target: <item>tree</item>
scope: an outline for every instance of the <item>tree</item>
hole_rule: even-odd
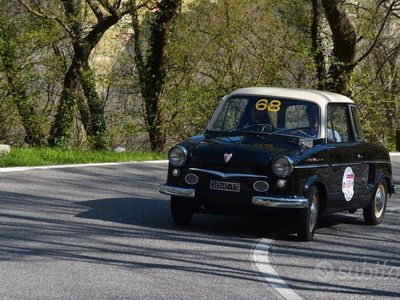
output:
[[[375,5],[375,15],[379,15],[377,13],[382,6],[386,11],[382,18],[378,19],[380,23],[377,27],[378,29],[372,42],[361,56],[357,50],[357,43],[362,39],[358,40],[356,26],[349,16],[344,6],[346,1],[338,0],[321,0],[332,35],[333,48],[330,59],[331,63],[329,68],[328,77],[324,88],[338,93],[350,95],[349,85],[351,74],[356,66],[366,58],[375,48],[387,24],[389,18],[399,4],[400,0],[386,0],[377,1]],[[316,0],[312,0],[312,4],[314,9],[314,18],[317,18],[317,14],[318,9]],[[317,61],[317,68],[321,66]],[[320,53],[315,53],[315,55],[320,55]],[[313,43],[316,41],[314,36]]]
[[[311,35],[311,39],[312,53],[314,60],[316,74],[317,84],[317,88],[321,90],[325,89],[326,71],[325,59],[323,41],[321,33],[322,27],[322,11],[321,9],[320,0],[311,0],[312,6],[312,14]]]
[[[167,46],[173,21],[177,14],[182,0],[160,0],[151,11],[151,16],[147,19],[150,33],[145,47],[145,37],[142,32],[137,6],[134,4],[132,15],[132,23],[134,31],[134,42],[135,60],[140,84],[140,88],[144,103],[146,128],[149,136],[151,149],[160,151],[163,150],[166,140],[166,133],[163,127],[164,121],[164,113],[163,109],[164,95],[164,91],[167,69]]]
[[[330,80],[328,81],[326,88],[332,91],[344,94],[348,94],[347,85],[351,71],[355,68],[354,62],[356,51],[357,36],[355,24],[352,22],[343,8],[343,0],[322,0],[322,2],[329,25],[332,31],[333,48],[331,61],[332,61],[329,71]]]
[[[30,47],[31,53],[27,53],[24,47],[34,40],[38,42],[40,31],[41,24],[36,24],[39,28],[35,28],[29,25],[30,20],[16,9],[12,10],[10,5],[3,0],[0,0],[0,6],[1,10],[0,17],[0,69],[5,76],[9,95],[17,109],[22,124],[25,131],[25,142],[31,146],[41,146],[44,142],[44,134],[40,122],[40,118],[35,109],[35,102],[30,94],[28,90],[28,79],[32,71],[32,63],[27,63],[34,54],[35,50]]]
[[[224,95],[237,88],[249,86],[268,86],[309,87],[314,80],[312,57],[310,55],[309,30],[309,18],[311,9],[307,10],[308,0],[302,1],[224,0],[214,1],[200,0],[186,5],[175,21],[176,26],[171,37],[168,79],[165,86],[166,104],[166,120],[168,143],[172,144],[188,136],[202,132],[218,103]]]
[[[63,90],[59,102],[56,116],[51,128],[49,142],[50,146],[67,147],[69,143],[70,133],[71,128],[74,117],[74,111],[78,100],[77,93],[80,83],[85,95],[90,115],[88,119],[87,129],[89,137],[92,140],[93,148],[98,149],[103,149],[107,147],[106,130],[106,124],[104,116],[104,108],[97,93],[95,83],[92,72],[89,65],[89,58],[92,51],[100,41],[105,32],[119,21],[122,17],[130,12],[132,8],[128,3],[122,3],[122,1],[115,1],[111,5],[111,1],[77,0],[61,0],[61,5],[64,16],[58,16],[56,13],[44,12],[39,4],[33,7],[23,0],[19,0],[22,5],[29,11],[38,17],[53,20],[59,23],[65,31],[70,37],[72,46],[74,51],[71,63],[64,77]],[[83,18],[88,7],[92,15],[88,18]],[[56,10],[58,6],[53,4]]]

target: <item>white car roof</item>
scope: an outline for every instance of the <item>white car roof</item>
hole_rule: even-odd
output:
[[[320,106],[325,107],[329,103],[354,103],[351,99],[343,95],[325,91],[288,88],[266,87],[250,87],[248,88],[244,88],[238,89],[230,93],[228,96],[241,95],[250,95],[265,96],[286,98],[302,100],[308,100],[314,102]]]

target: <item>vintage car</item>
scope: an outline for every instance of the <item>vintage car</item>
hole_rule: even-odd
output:
[[[313,239],[318,219],[324,214],[346,211],[353,212],[362,207],[365,223],[372,225],[380,224],[384,217],[388,198],[396,189],[393,183],[390,156],[385,148],[364,141],[357,109],[353,101],[342,95],[320,91],[282,88],[260,88],[238,89],[223,98],[208,124],[204,133],[187,139],[170,149],[167,183],[160,186],[160,192],[171,196],[171,210],[173,219],[177,225],[188,225],[194,213],[205,213],[235,215],[255,215],[266,210],[289,211],[296,216],[296,231],[300,240],[308,241]]]

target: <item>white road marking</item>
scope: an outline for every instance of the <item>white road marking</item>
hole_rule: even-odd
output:
[[[269,250],[271,245],[274,241],[271,239],[261,239],[257,244],[253,252],[253,259],[258,269],[262,275],[270,285],[274,289],[285,299],[290,300],[302,300],[303,298],[293,291],[286,283],[278,274],[271,265],[269,259]]]
[[[100,163],[78,164],[54,165],[44,166],[22,167],[10,167],[0,168],[0,173],[15,172],[27,171],[32,170],[38,170],[59,169],[70,168],[87,167],[110,166],[115,166],[129,164],[138,164],[142,163],[147,164],[168,163],[168,160],[155,160],[153,161],[136,161],[124,162],[104,163]]]

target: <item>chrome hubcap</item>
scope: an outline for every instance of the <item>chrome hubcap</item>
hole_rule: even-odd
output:
[[[312,201],[310,210],[309,223],[309,229],[311,233],[314,229],[316,225],[318,216],[318,208],[317,204],[313,201]]]
[[[383,185],[380,185],[377,190],[375,195],[374,208],[375,217],[379,219],[382,215],[383,214],[386,200],[386,194],[385,189]]]

